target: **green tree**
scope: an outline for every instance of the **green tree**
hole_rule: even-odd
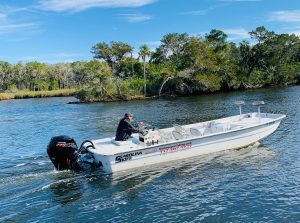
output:
[[[26,71],[25,67],[22,63],[18,63],[14,65],[13,66],[13,73],[14,81],[18,89],[22,90],[27,87],[26,78]]]
[[[140,56],[143,62],[143,69],[144,85],[144,96],[146,97],[147,92],[146,91],[146,79],[147,81],[146,74],[146,61],[147,57],[150,57],[151,56],[151,52],[147,45],[146,44],[142,44],[144,45],[140,46],[139,56]]]
[[[143,64],[136,59],[134,58],[124,58],[121,63],[120,68],[122,74],[122,78],[130,78],[142,75],[143,73]],[[133,72],[134,70],[134,74]]]
[[[54,88],[62,89],[72,87],[70,86],[74,85],[73,81],[74,77],[74,73],[71,64],[67,63],[68,64],[62,63],[58,63],[56,64],[50,65],[48,66],[50,82],[51,82],[50,89],[56,89]]]
[[[30,90],[35,91],[44,90],[48,89],[49,84],[48,83],[48,73],[47,68],[45,64],[34,61],[35,62],[30,62],[25,65],[25,67],[29,83],[30,89]]]
[[[170,81],[178,77],[179,71],[185,68],[187,64],[186,63],[185,51],[188,43],[190,39],[186,33],[181,34],[175,33],[171,33],[166,35],[162,38],[160,46],[156,50],[152,55],[150,59],[150,62],[158,65],[159,70],[162,72],[160,76],[162,76],[161,82],[158,94],[160,96],[163,89],[166,84]]]
[[[276,34],[272,31],[268,31],[265,27],[259,27],[249,33],[250,35],[257,43],[251,47],[250,44],[241,44],[240,48],[241,54],[240,67],[245,68],[246,74],[249,80],[253,80],[254,77],[250,75],[254,75],[256,80],[260,80],[262,83],[257,86],[272,85],[280,85],[295,82],[297,78],[293,75],[287,75],[288,72],[286,72],[289,66],[291,70],[294,70],[293,64],[297,62],[295,59],[298,52],[300,48],[299,41],[299,37],[295,36],[296,35],[280,34],[281,35]],[[259,78],[256,76],[259,74]]]
[[[84,85],[90,78],[86,72],[86,69],[85,64],[88,62],[82,61],[79,61],[71,63],[71,67],[73,72],[75,84],[76,83],[81,89]]]
[[[95,90],[100,97],[108,96],[107,95],[108,90],[106,89],[108,82],[109,79],[110,81],[112,77],[112,73],[111,69],[106,62],[101,62],[94,60],[92,60],[85,64],[85,69],[88,76],[91,77],[90,80],[91,85],[95,88]]]
[[[8,62],[0,61],[0,90],[7,90],[8,86],[10,82],[13,78],[12,67]]]
[[[109,46],[107,43],[101,42],[103,43],[98,43],[94,46],[92,48],[92,55],[93,53],[95,59],[98,59],[106,61],[112,69],[113,73],[121,77],[122,77],[122,73],[120,68],[121,66],[121,62],[129,55],[131,55],[132,50],[133,52],[133,47],[126,43],[112,41]]]
[[[250,32],[249,33],[251,38],[255,40],[260,44],[270,41],[277,36],[276,35],[273,31],[269,31],[263,26],[259,26],[261,27],[258,27],[254,30]]]
[[[227,47],[227,38],[228,36],[223,31],[215,29],[212,29],[209,34],[206,34],[205,37],[208,42],[211,43],[215,51],[215,52],[219,52],[223,50]]]
[[[185,51],[185,49],[190,39],[188,35],[185,33],[181,34],[175,33],[171,33],[164,36],[161,41],[161,44],[152,55],[151,60],[152,62],[157,63],[164,63],[167,61],[171,62],[178,70],[182,69],[185,65],[185,61],[183,56]]]

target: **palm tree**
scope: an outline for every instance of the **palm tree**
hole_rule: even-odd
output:
[[[142,58],[144,67],[143,66],[144,80],[144,95],[146,98],[146,58],[151,56],[151,52],[147,45],[146,44],[142,44],[144,45],[140,46],[139,56]]]

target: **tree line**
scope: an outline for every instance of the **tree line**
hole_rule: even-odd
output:
[[[101,42],[94,45],[91,51],[94,59],[90,61],[82,61],[70,63],[47,64],[36,62],[10,64],[6,62],[0,62],[0,90],[17,89],[28,89],[32,91],[71,88],[76,88],[80,89],[76,97],[83,101],[88,101],[126,99],[138,96],[157,96],[174,94],[183,95],[198,94],[204,92],[211,92],[272,86],[298,84],[300,79],[300,38],[293,34],[277,34],[261,26],[250,32],[251,42],[243,41],[238,44],[228,41],[228,37],[223,31],[214,29],[204,36],[191,36],[185,33],[171,33],[164,36],[160,41],[160,45],[152,52],[146,44],[140,46],[138,55],[134,56],[134,49],[130,44],[113,41],[109,43]]]

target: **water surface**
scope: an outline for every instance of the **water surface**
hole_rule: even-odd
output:
[[[251,91],[156,100],[110,103],[82,104],[67,104],[72,98],[55,98],[0,101],[0,222],[173,222],[300,222],[300,214],[300,87],[291,87],[278,89],[274,88]],[[133,112],[137,120],[142,120],[156,127],[162,128],[171,126],[175,123],[186,124],[224,117],[237,114],[239,109],[232,103],[237,100],[243,100],[250,102],[256,100],[264,100],[267,104],[261,111],[266,111],[287,114],[287,117],[276,132],[258,144],[243,149],[227,151],[186,160],[166,163],[109,175],[94,173],[76,173],[68,171],[60,172],[55,171],[46,154],[47,144],[52,136],[63,134],[73,136],[79,144],[83,140],[114,135],[119,119],[127,112]],[[253,107],[249,104],[243,108],[245,112],[253,111]]]

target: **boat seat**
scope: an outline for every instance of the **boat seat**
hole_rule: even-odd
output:
[[[187,138],[189,135],[185,128],[184,128],[181,126],[177,124],[174,124],[173,126],[176,132],[179,132],[183,137]]]
[[[231,124],[230,129],[240,129],[245,127],[245,125],[241,124]]]
[[[167,133],[163,131],[158,129],[159,139],[160,137],[159,141],[165,143],[172,141],[174,139],[172,134],[171,133]]]
[[[176,140],[180,140],[184,138],[184,137],[180,132],[176,131],[172,131],[172,134]]]
[[[117,141],[114,139],[112,139],[111,142],[116,145],[118,146],[122,146],[131,144],[133,142],[129,141]]]
[[[217,123],[211,127],[216,128],[222,131],[226,131],[231,130],[231,123],[225,122],[227,123]]]
[[[216,125],[216,122],[215,121],[211,121],[205,124],[207,125],[205,127],[211,128],[213,125]]]
[[[190,131],[191,135],[196,136],[202,136],[204,132],[204,128],[199,129],[195,128],[190,128]]]
[[[222,123],[216,123],[210,127],[210,130],[212,134],[222,132],[227,130],[230,129],[230,125],[228,129],[228,127],[229,126]]]

